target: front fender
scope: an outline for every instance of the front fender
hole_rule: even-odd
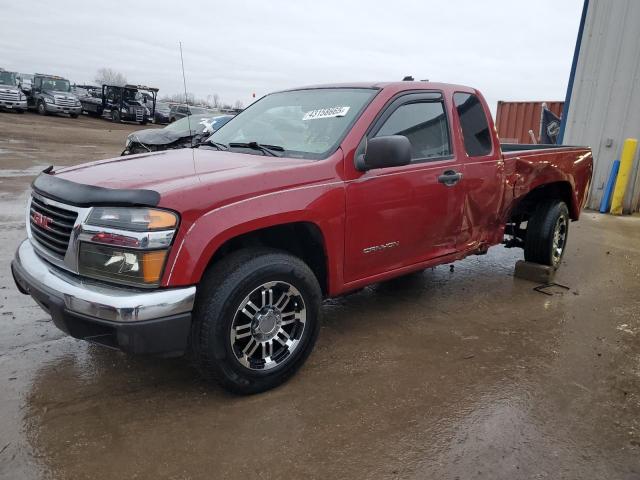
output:
[[[200,216],[192,223],[180,229],[168,259],[162,282],[162,286],[172,286],[193,285],[198,283],[216,251],[229,240],[244,234],[273,226],[297,222],[308,222],[317,226],[322,234],[326,250],[329,287],[330,292],[334,286],[342,282],[344,215],[345,201],[344,184],[341,180],[327,183],[302,186],[283,191],[273,192],[242,200],[213,209]]]

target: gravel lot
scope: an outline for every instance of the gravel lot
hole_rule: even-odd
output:
[[[580,222],[572,224],[568,250],[556,280],[571,290],[552,290],[550,296],[533,291],[535,284],[512,278],[513,267],[522,252],[495,247],[486,255],[441,267],[382,284],[325,303],[323,324],[317,348],[299,374],[280,389],[240,399],[202,382],[185,361],[128,356],[67,337],[52,326],[46,314],[14,286],[8,265],[18,244],[24,237],[24,207],[32,177],[48,165],[69,165],[120,154],[127,133],[142,128],[83,117],[79,119],[0,113],[0,322],[0,478],[117,479],[275,478],[556,479],[640,479],[640,217],[615,218],[585,211]]]

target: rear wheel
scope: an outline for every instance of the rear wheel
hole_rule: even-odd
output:
[[[567,205],[561,200],[546,200],[538,205],[535,211],[529,220],[527,226],[524,252],[526,261],[551,266],[557,269],[562,259],[568,238],[569,222],[569,214]]]
[[[292,376],[304,362],[313,348],[319,331],[319,317],[321,293],[317,279],[307,265],[298,258],[277,250],[262,248],[252,248],[233,253],[207,272],[201,285],[194,311],[194,324],[191,340],[191,348],[198,368],[205,378],[216,381],[229,391],[241,394],[257,393],[278,386]]]

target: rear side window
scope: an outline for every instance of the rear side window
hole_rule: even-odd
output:
[[[439,158],[450,154],[449,136],[446,118],[442,102],[420,102],[401,105],[389,116],[375,136],[401,135],[407,137],[412,145],[412,161]]]
[[[487,155],[492,151],[492,142],[487,119],[485,113],[479,100],[475,95],[460,92],[454,94],[453,99],[456,107],[462,130],[466,153],[471,157]]]

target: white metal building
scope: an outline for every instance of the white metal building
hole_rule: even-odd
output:
[[[623,140],[629,137],[640,138],[640,0],[585,0],[584,9],[579,31],[563,115],[560,137],[565,145],[587,145],[592,148],[594,156],[594,175],[588,204],[589,208],[598,208],[613,161],[619,159]],[[637,152],[624,203],[625,212],[638,211],[640,200],[639,156]]]

